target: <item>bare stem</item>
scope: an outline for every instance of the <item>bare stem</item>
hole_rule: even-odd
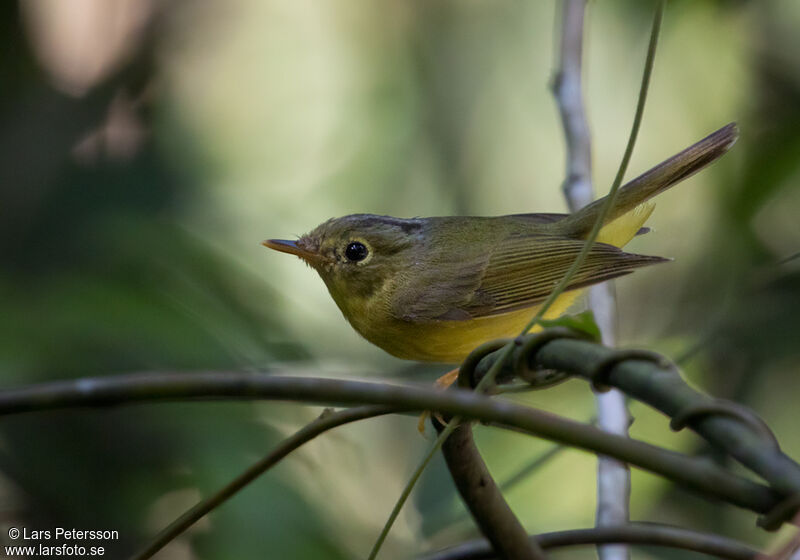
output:
[[[461,423],[445,441],[442,447],[442,452],[451,475],[461,496],[481,531],[492,544],[493,548],[499,556],[508,560],[540,560],[546,557],[536,541],[528,538],[524,528],[508,505],[483,460],[475,444],[472,434],[472,426],[468,423]],[[437,430],[443,430],[444,426],[434,421]]]
[[[379,535],[369,553],[368,560],[375,560],[379,553],[394,523],[420,477],[434,456],[444,444],[451,433],[455,431],[459,424],[460,418],[453,418],[447,426],[443,429],[434,443],[423,458],[418,464],[394,505],[389,517],[383,526]]]
[[[530,537],[546,550],[575,546],[608,544],[612,543],[664,547],[686,550],[711,555],[718,558],[733,560],[760,560],[759,552],[737,541],[720,536],[659,524],[632,523],[622,526],[571,530],[540,534]],[[457,545],[448,549],[420,557],[416,560],[485,560],[496,558],[488,542],[484,540],[475,540]]]
[[[174,521],[157,535],[144,549],[132,556],[130,560],[145,560],[150,558],[199,520],[222,504],[293,451],[322,433],[344,424],[373,417],[403,411],[395,407],[372,405],[333,412],[326,409],[319,417],[282,442],[268,454],[239,475],[232,481],[213,495],[198,503]]]
[[[570,210],[573,213],[593,201],[593,191],[591,181],[591,149],[590,132],[584,108],[582,85],[582,59],[584,16],[586,0],[565,0],[562,5],[559,59],[559,66],[553,80],[552,88],[559,110],[567,146],[566,175],[562,188]]]
[[[589,204],[594,198],[591,175],[591,136],[584,106],[582,80],[582,65],[584,21],[587,0],[564,0],[561,21],[559,64],[553,83],[553,91],[560,113],[567,147],[566,174],[562,187],[570,211],[574,212]],[[620,525],[629,521],[629,504],[631,488],[630,471],[626,465],[610,457],[600,456],[598,460],[596,523],[598,527]],[[589,287],[589,303],[601,332],[604,344],[614,346],[616,342],[616,301],[611,281]],[[596,392],[597,424],[601,429],[627,437],[630,420],[623,394],[616,389],[606,392]],[[626,546],[604,546],[597,549],[601,560],[624,560],[631,556]]]

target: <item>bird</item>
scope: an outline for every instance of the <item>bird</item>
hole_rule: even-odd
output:
[[[604,196],[572,214],[534,213],[497,216],[460,216],[401,218],[370,214],[354,214],[328,220],[296,240],[268,239],[262,244],[271,249],[299,257],[319,274],[345,318],[362,337],[390,354],[408,360],[454,364],[461,363],[476,346],[489,340],[518,336],[581,252],[605,202]],[[585,287],[628,274],[639,268],[671,260],[662,257],[629,253],[622,249],[635,235],[649,231],[644,225],[654,208],[653,197],[704,168],[727,152],[739,137],[736,123],[730,123],[622,186],[582,265],[542,318],[551,319],[566,313]]]

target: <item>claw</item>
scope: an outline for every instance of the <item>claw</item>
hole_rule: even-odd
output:
[[[459,368],[456,368],[439,377],[435,382],[435,387],[442,389],[446,389],[456,382],[459,372]],[[431,414],[430,411],[424,411],[419,417],[417,429],[420,434],[424,434],[425,430],[425,423]],[[434,417],[443,425],[447,423],[438,412]]]

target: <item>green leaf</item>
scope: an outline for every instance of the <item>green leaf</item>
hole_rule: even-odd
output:
[[[580,332],[586,335],[596,342],[601,342],[601,332],[595,320],[592,310],[588,310],[578,314],[561,316],[555,319],[541,319],[537,321],[543,328],[563,327]]]

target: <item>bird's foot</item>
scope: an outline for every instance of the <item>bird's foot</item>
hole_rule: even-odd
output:
[[[434,384],[437,388],[446,389],[456,382],[459,374],[459,368],[455,368],[437,379]],[[422,434],[424,434],[425,428],[425,423],[431,414],[430,411],[425,411],[419,416],[418,427],[418,431]],[[443,425],[447,423],[438,412],[434,414],[436,418]]]

